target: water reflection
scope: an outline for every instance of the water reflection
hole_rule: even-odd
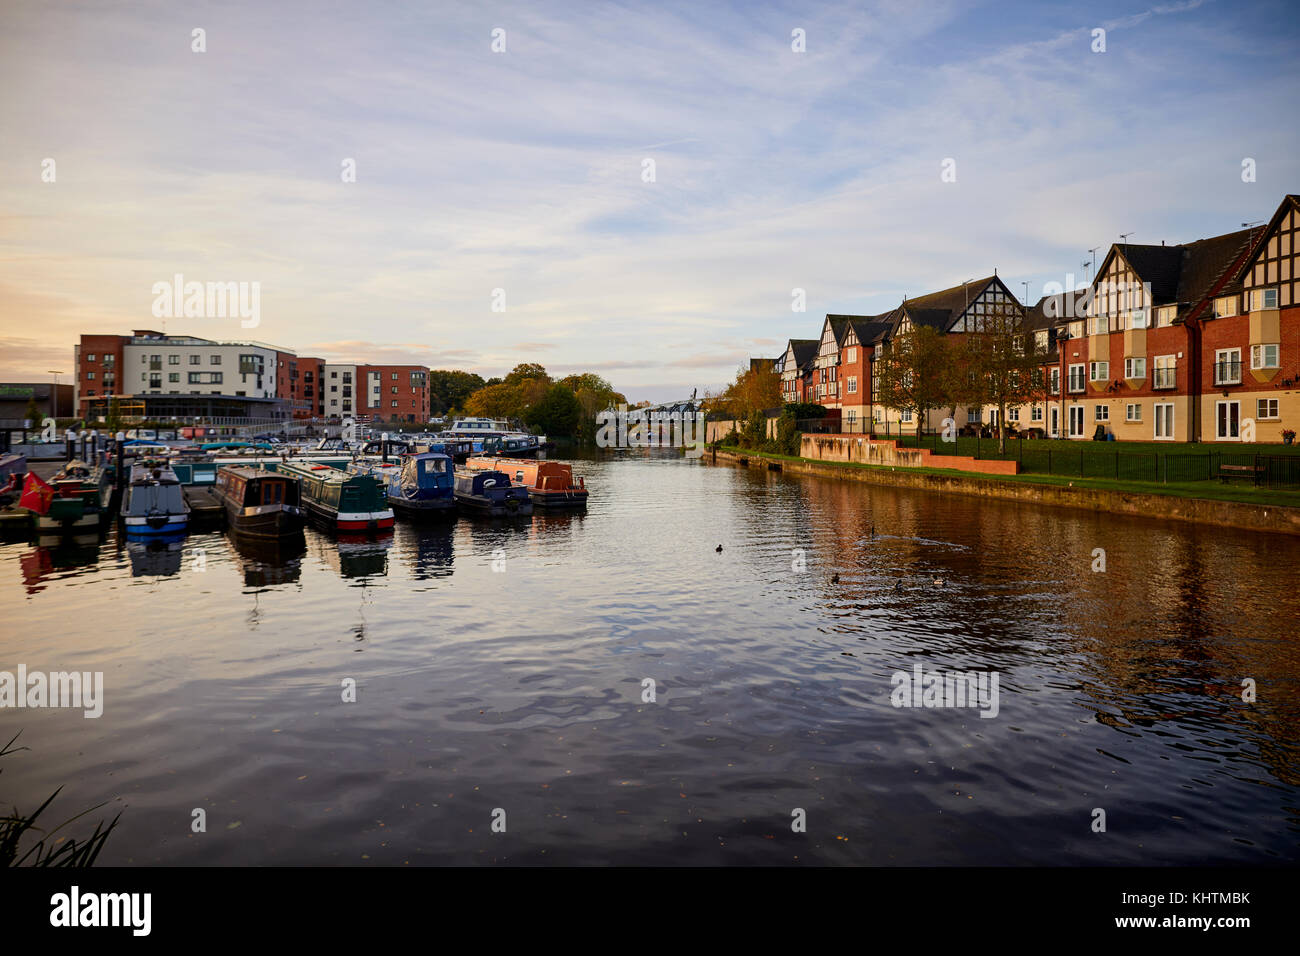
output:
[[[183,532],[175,535],[154,535],[146,538],[131,536],[125,540],[119,539],[118,548],[124,548],[130,561],[133,577],[154,576],[159,577],[179,574],[183,564],[187,534]]]
[[[309,532],[314,552],[327,567],[331,568],[343,578],[363,578],[387,575],[388,555],[394,544],[394,536],[390,534],[377,537],[369,537],[357,535],[329,535],[318,532]]]
[[[303,532],[277,539],[254,538],[227,531],[227,540],[242,571],[245,587],[258,589],[297,582],[301,575],[302,558],[307,552],[306,538]]]
[[[22,577],[28,594],[36,593],[44,589],[46,581],[55,576],[65,576],[78,573],[79,569],[91,570],[98,564],[102,536],[98,532],[73,536],[40,536],[36,546],[23,554],[19,560]]]
[[[412,579],[418,581],[449,577],[453,574],[455,542],[458,526],[456,522],[443,521],[399,522],[395,532],[394,546]]]

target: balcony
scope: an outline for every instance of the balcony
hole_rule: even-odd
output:
[[[1153,381],[1152,385],[1153,389],[1172,389],[1176,387],[1176,368],[1155,368],[1153,371]]]
[[[1070,376],[1068,383],[1068,392],[1074,394],[1083,393],[1086,389],[1086,379],[1082,376]]]
[[[1215,363],[1214,385],[1233,385],[1241,383],[1242,362],[1238,361],[1227,361]]]

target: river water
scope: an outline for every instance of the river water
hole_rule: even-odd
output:
[[[644,454],[575,463],[593,491],[588,512],[503,525],[462,518],[447,527],[400,524],[386,543],[341,543],[314,531],[285,554],[237,548],[223,532],[194,534],[172,550],[148,551],[107,536],[82,549],[0,545],[0,670],[104,672],[104,713],[94,720],[72,709],[0,709],[0,734],[30,748],[0,759],[0,803],[30,811],[59,786],[52,822],[105,802],[89,819],[122,813],[100,864],[956,864],[1293,864],[1300,855],[1300,653],[1297,649],[1299,539],[764,472]],[[894,674],[915,674],[979,672],[998,679],[997,708],[896,707]]]

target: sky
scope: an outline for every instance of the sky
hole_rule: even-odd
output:
[[[664,401],[723,386],[749,356],[778,356],[789,338],[817,338],[825,313],[878,314],[911,297],[997,272],[1015,294],[1036,301],[1050,282],[1084,281],[1092,247],[1099,263],[1111,242],[1188,242],[1269,218],[1286,192],[1300,192],[1296,115],[1300,84],[1300,21],[1291,2],[970,3],[896,0],[880,3],[549,3],[37,2],[0,4],[0,382],[68,380],[78,335],[154,328],[228,341],[256,340],[336,362],[415,363],[500,376],[520,362],[539,362],[555,375],[595,370],[634,400]],[[155,282],[256,282],[261,304],[255,329],[232,317],[155,317]]]

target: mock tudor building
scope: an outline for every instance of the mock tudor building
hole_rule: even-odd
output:
[[[781,361],[781,389],[783,403],[801,403],[814,400],[809,396],[812,369],[818,350],[818,340],[790,339]]]

